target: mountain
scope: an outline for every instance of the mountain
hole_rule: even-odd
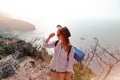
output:
[[[10,18],[6,16],[2,15],[0,15],[0,32],[14,31],[25,32],[31,31],[35,30],[35,29],[34,25],[28,22],[17,19]]]

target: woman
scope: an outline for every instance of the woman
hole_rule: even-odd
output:
[[[44,47],[50,48],[54,48],[54,52],[53,57],[50,63],[51,71],[50,80],[57,80],[58,77],[59,79],[60,80],[71,80],[71,75],[73,71],[74,57],[74,51],[70,44],[69,37],[71,36],[70,32],[67,27],[63,27],[62,29],[61,25],[57,25],[58,28],[57,33],[58,40],[56,41],[51,42],[53,43],[48,43],[50,39],[54,36],[55,36],[55,33],[51,33],[48,38],[47,38],[45,42]]]

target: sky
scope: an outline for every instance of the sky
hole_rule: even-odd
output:
[[[117,42],[113,44],[117,45],[120,40],[119,38],[118,40],[118,36],[120,28],[120,0],[0,0],[0,14],[3,14],[8,16],[9,17],[19,19],[26,21],[27,21],[33,24],[38,32],[43,33],[46,38],[48,34],[52,32],[56,32],[56,25],[58,24],[62,24],[60,25],[69,27],[70,31],[74,38],[71,39],[73,40],[77,40],[78,43],[80,38],[75,36],[88,37],[97,37],[99,34],[99,37],[106,38],[105,40],[111,40],[110,43],[115,42]],[[116,39],[118,41],[115,41]],[[109,33],[108,31],[109,28]],[[108,35],[110,34],[111,36]],[[115,40],[113,40],[114,38]]]

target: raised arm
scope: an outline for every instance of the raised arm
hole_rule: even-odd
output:
[[[51,33],[45,41],[45,43],[48,43],[51,38],[55,36],[55,33]]]
[[[55,33],[51,33],[45,41],[43,45],[44,48],[51,48],[55,47],[54,43],[55,45],[55,41],[49,43],[50,39],[55,36]]]

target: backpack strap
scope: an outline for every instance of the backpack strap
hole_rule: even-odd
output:
[[[67,61],[69,61],[69,56],[71,49],[72,45],[71,45],[68,52],[67,57]]]
[[[55,43],[55,48],[56,46],[59,41],[58,39]]]

